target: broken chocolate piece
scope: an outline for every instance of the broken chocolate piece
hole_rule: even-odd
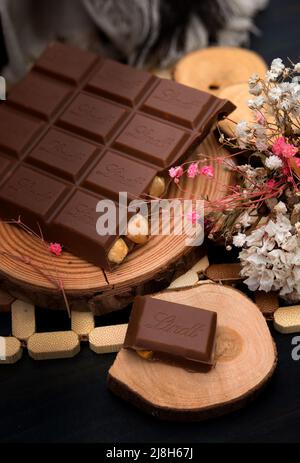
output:
[[[217,313],[210,311],[180,304],[172,303],[155,298],[138,296],[135,300],[132,311],[124,344],[124,348],[131,349],[141,353],[140,357],[158,359],[174,362],[187,367],[187,368],[200,367],[204,364],[210,366],[214,364],[214,357],[217,317]],[[148,353],[154,352],[152,356]]]

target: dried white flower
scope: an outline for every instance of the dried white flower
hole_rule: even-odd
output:
[[[250,78],[248,82],[249,84],[249,93],[256,96],[261,95],[261,94],[263,91],[263,85],[261,81],[260,82],[259,77],[258,75],[254,75],[254,78]]]
[[[251,109],[256,110],[260,110],[263,106],[265,102],[265,100],[263,96],[259,96],[253,99],[249,99],[248,102],[248,107]]]
[[[296,222],[294,226],[295,228],[295,232],[296,230],[297,235],[300,235],[300,222]]]
[[[242,233],[239,233],[233,237],[233,245],[237,247],[241,247],[245,244],[246,240],[246,235]]]
[[[250,216],[248,212],[246,211],[238,218],[238,222],[245,228],[247,228],[249,227],[254,223],[257,218],[256,216]]]
[[[243,120],[236,125],[236,134],[238,143],[241,148],[245,148],[248,143],[250,142],[251,138],[251,130],[249,126],[247,121]]]
[[[272,156],[268,156],[265,161],[265,165],[268,169],[275,170],[281,168],[283,165],[282,161],[279,157],[275,155],[270,155]]]
[[[299,62],[295,64],[294,67],[294,71],[296,72],[300,72],[300,63]]]
[[[268,148],[268,139],[267,134],[265,129],[266,128],[261,125],[253,122],[252,126],[252,130],[254,138],[255,145],[257,149],[257,150],[262,152],[267,150]]]
[[[281,201],[274,207],[274,211],[277,213],[281,214],[285,214],[287,211],[286,205]]]
[[[249,88],[249,93],[256,96],[262,95],[261,94],[263,90],[263,86],[262,83],[259,82],[258,84],[251,88]]]
[[[283,202],[279,202],[274,209],[276,216],[276,220],[271,220],[266,224],[255,230],[247,236],[244,244],[244,248],[239,255],[242,266],[241,275],[246,278],[244,282],[247,284],[250,290],[279,291],[281,296],[290,295],[296,300],[296,294],[300,300],[300,224],[299,222],[293,227],[287,215],[287,210]]]
[[[283,63],[281,58],[276,58],[275,60],[274,58],[271,64],[270,70],[275,74],[277,74],[277,76],[280,76],[284,70],[285,68],[284,64]]]
[[[279,101],[282,95],[282,90],[279,86],[275,86],[271,88],[268,93],[268,96],[271,101],[271,102],[275,102]]]
[[[268,140],[266,139],[261,139],[257,138],[255,142],[255,145],[258,151],[263,152],[267,150],[268,146]]]
[[[286,238],[286,241],[282,243],[281,248],[284,250],[289,252],[289,253],[293,251],[297,248],[298,244],[298,239],[296,235],[292,235],[292,236]]]
[[[279,76],[275,73],[271,71],[267,71],[266,76],[266,80],[269,82],[276,82],[276,81],[278,77]]]
[[[255,73],[250,76],[248,81],[249,87],[252,87],[256,85],[260,80],[260,78],[258,74]]]

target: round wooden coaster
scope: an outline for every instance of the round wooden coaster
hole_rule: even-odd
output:
[[[247,82],[251,74],[256,73],[263,77],[266,72],[267,68],[265,61],[259,55],[252,51],[233,47],[211,47],[206,49],[198,50],[188,54],[177,63],[173,71],[174,79],[178,82],[219,96],[219,92],[229,85],[243,82]]]
[[[253,121],[253,111],[250,110],[247,103],[251,97],[247,83],[242,83],[225,87],[219,94],[219,98],[227,98],[236,105],[236,109],[230,114],[229,118],[219,122],[219,127],[226,135],[230,137],[235,136],[235,131],[236,125],[239,121],[243,120],[248,121]]]
[[[18,227],[0,223],[0,252],[7,254],[0,259],[0,280],[7,290],[20,299],[28,300],[41,307],[61,309],[65,308],[62,294],[50,280],[61,278],[71,310],[86,310],[90,309],[96,314],[101,314],[122,308],[129,304],[136,294],[142,294],[154,292],[166,288],[176,276],[183,273],[195,263],[201,256],[202,250],[197,247],[186,247],[185,236],[153,236],[146,245],[140,247],[130,254],[125,262],[112,272],[106,272],[66,252],[61,257],[50,256],[40,242],[32,238]],[[215,166],[215,180],[202,177],[195,179],[184,179],[182,183],[182,191],[172,185],[167,195],[171,198],[198,198],[206,196],[212,199],[221,198],[224,194],[224,189],[219,186],[224,185],[225,189],[233,181],[232,174],[213,159],[227,152],[216,141],[215,136],[211,133],[197,150],[208,155],[209,162]],[[14,260],[11,256],[29,256],[31,265],[21,260]]]
[[[234,289],[212,283],[203,284],[189,289],[171,290],[155,295],[156,298],[215,311],[218,315],[216,354],[216,367],[205,373],[188,371],[182,368],[160,362],[150,362],[140,358],[136,353],[125,349],[121,350],[109,371],[108,387],[119,396],[158,418],[172,420],[199,420],[223,414],[241,407],[260,390],[272,376],[277,362],[276,349],[263,315],[252,301],[240,292]]]

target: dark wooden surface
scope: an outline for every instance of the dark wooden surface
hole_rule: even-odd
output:
[[[83,346],[79,355],[73,359],[68,360],[37,362],[30,359],[27,354],[16,365],[0,368],[0,442],[177,442],[300,442],[300,362],[293,361],[291,357],[291,335],[280,335],[272,330],[279,354],[279,362],[277,370],[271,382],[258,398],[246,408],[238,412],[209,422],[184,424],[159,422],[133,408],[108,392],[105,386],[107,372],[114,359],[114,354],[99,356],[92,353],[87,346]],[[289,57],[294,60],[298,60],[300,56],[299,31],[300,17],[300,0],[272,0],[269,9],[258,16],[256,23],[261,30],[262,35],[252,39],[251,46],[265,57],[268,62],[275,57]],[[67,328],[69,323],[63,314],[38,313],[38,331]],[[117,323],[127,321],[129,311],[127,310],[119,314],[110,315],[97,323]],[[6,335],[10,330],[8,318],[1,316],[0,321],[0,335]]]

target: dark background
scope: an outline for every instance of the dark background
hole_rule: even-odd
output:
[[[173,423],[159,422],[135,409],[110,393],[105,386],[107,372],[116,355],[97,355],[91,352],[87,345],[82,345],[81,351],[74,359],[38,362],[31,360],[25,351],[22,359],[16,365],[0,367],[0,442],[167,442],[300,442],[300,362],[293,361],[291,357],[291,336],[278,334],[270,327],[278,349],[279,359],[278,367],[271,382],[256,400],[242,410],[221,418],[201,423]],[[252,38],[251,48],[259,52],[269,63],[274,57],[290,58],[296,62],[300,60],[299,32],[300,16],[300,0],[271,0],[270,7],[256,18],[256,24],[261,31],[261,36]],[[37,312],[38,331],[69,329],[69,322],[65,313]],[[127,321],[129,310],[96,320],[98,324],[121,323]],[[9,317],[2,315],[0,319],[0,335],[7,335],[10,329]],[[216,260],[216,251],[212,256],[212,260]]]

